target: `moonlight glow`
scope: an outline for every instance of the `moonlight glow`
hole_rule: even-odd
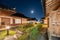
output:
[[[32,15],[34,12],[32,9],[31,11]]]

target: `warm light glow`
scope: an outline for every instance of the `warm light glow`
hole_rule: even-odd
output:
[[[10,26],[6,26],[6,29],[10,29]]]
[[[36,24],[33,26],[38,26]]]
[[[49,27],[45,24],[44,23],[43,28],[46,28]]]

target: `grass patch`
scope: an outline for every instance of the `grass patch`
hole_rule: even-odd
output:
[[[27,40],[31,39],[31,40],[35,39],[36,40],[37,39],[38,31],[37,27],[30,27],[32,28],[28,28],[24,31],[27,32],[23,34],[25,35],[19,37],[18,40]]]
[[[5,31],[0,31],[0,40],[1,40],[7,36],[7,31],[3,30]],[[11,36],[15,34],[16,32],[12,30],[9,30],[9,35],[11,35]]]
[[[22,28],[22,26],[17,28],[19,29],[17,30],[21,30],[19,31],[24,30],[26,33],[22,36],[17,39],[19,40],[37,40],[39,34],[44,34],[40,32],[44,32],[44,28],[41,26],[44,24],[26,24],[28,25],[24,25]]]
[[[25,34],[21,36],[17,39],[20,40],[28,40],[28,34]]]

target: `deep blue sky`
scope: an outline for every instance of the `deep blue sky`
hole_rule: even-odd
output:
[[[22,13],[28,17],[33,17],[34,19],[34,17],[38,19],[42,19],[40,18],[44,17],[43,8],[42,10],[41,0],[0,0],[0,3],[5,5],[11,8],[14,8],[15,7],[17,11]],[[31,12],[29,11],[34,10],[34,13],[32,15]]]

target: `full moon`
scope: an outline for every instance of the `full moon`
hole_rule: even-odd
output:
[[[31,11],[32,15],[34,12],[32,9]]]

